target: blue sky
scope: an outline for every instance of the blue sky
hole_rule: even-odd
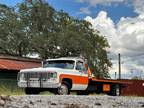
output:
[[[85,1],[83,0],[47,0],[48,3],[57,10],[63,10],[68,13],[72,16],[76,18],[83,19],[87,16],[87,15],[92,17],[96,17],[100,10],[101,12],[102,10],[107,12],[110,17],[111,17],[114,22],[118,22],[121,17],[135,17],[137,15],[134,11],[133,7],[131,6],[129,6],[123,3],[107,5],[103,5],[102,3],[98,3],[94,6],[92,6],[87,2],[77,2],[80,1]],[[18,3],[22,2],[24,0],[0,0],[1,5],[2,4],[5,4],[9,6],[14,6]],[[89,14],[83,13],[85,12],[80,11],[81,8],[88,8]]]
[[[75,0],[49,0],[49,4],[53,6],[56,10],[61,10],[61,9],[73,16],[77,18],[83,19],[84,18],[88,15],[92,17],[96,17],[96,15],[100,12],[98,11],[104,10],[102,11],[107,11],[109,15],[113,20],[117,22],[120,18],[124,16],[125,17],[133,17],[137,15],[134,11],[134,10],[132,6],[128,6],[124,4],[120,4],[116,6],[117,5],[105,6],[107,5],[98,4],[95,6],[90,6],[90,4],[83,2],[85,3],[78,2]],[[85,7],[89,7],[90,14],[80,13],[80,8],[87,8]]]

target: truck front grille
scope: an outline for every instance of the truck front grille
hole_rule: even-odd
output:
[[[55,72],[26,72],[28,73],[23,73],[19,74],[20,78],[19,80],[23,82],[24,80],[26,83],[28,88],[29,87],[43,87],[43,84],[54,81],[56,81],[57,77],[57,73]]]
[[[27,81],[28,80],[34,78],[36,78],[40,80],[41,79],[42,80],[46,80],[48,78],[48,74],[50,73],[25,73],[24,75]]]

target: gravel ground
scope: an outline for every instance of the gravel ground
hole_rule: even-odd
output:
[[[35,96],[31,95],[32,96],[0,96],[0,108],[144,108],[144,97],[121,97],[123,96],[118,97],[106,96],[108,95],[100,96],[93,95],[91,96],[83,96],[71,95],[67,96],[51,95],[52,96],[39,95]]]

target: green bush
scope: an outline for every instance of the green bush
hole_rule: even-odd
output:
[[[24,94],[24,93],[23,89],[19,88],[17,85],[17,80],[16,79],[12,79],[8,78],[6,79],[0,79],[0,95],[3,95],[1,94],[6,95],[19,95]]]

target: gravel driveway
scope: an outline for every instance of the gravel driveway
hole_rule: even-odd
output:
[[[52,96],[39,95],[35,96],[31,95],[32,96],[0,96],[0,108],[144,108],[144,97],[121,97],[123,96],[118,97],[106,96],[108,95],[100,96],[93,95],[91,96],[83,96],[71,95],[67,96],[51,95]]]

